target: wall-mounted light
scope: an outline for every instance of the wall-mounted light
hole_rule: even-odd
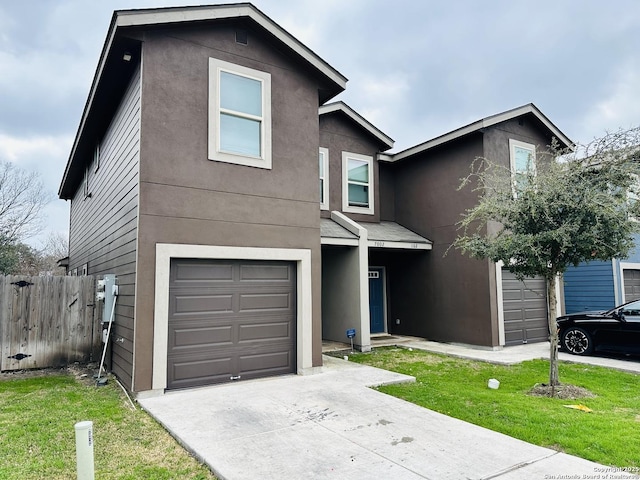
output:
[[[124,51],[123,58],[122,56],[123,61],[127,62],[131,61],[132,57],[132,54],[130,52],[126,51],[125,53]]]

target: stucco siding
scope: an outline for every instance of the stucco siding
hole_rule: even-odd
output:
[[[160,29],[145,34],[140,183],[140,231],[138,253],[138,284],[136,310],[136,365],[134,391],[151,389],[153,340],[155,281],[155,249],[157,243],[199,245],[307,249],[311,252],[313,300],[313,364],[321,365],[320,276],[320,249],[318,181],[318,84],[309,74],[274,45],[272,40],[247,23],[248,45],[235,43],[236,28],[223,22],[201,27]],[[208,160],[208,64],[211,57],[271,74],[272,169],[263,169]]]
[[[80,185],[72,200],[70,220],[70,269],[81,269],[82,265],[88,264],[88,274],[95,275],[112,273],[117,275],[119,290],[112,337],[120,340],[112,344],[112,368],[124,384],[130,387],[133,361],[133,330],[136,260],[140,134],[140,70],[138,69],[132,78],[118,109],[102,139],[99,143],[100,160],[98,169],[95,158],[91,163],[88,173],[88,191],[91,196],[85,197],[84,184]]]
[[[449,248],[457,234],[457,223],[465,209],[475,205],[478,196],[469,188],[458,191],[460,179],[469,173],[470,165],[474,158],[482,155],[482,135],[474,134],[447,145],[432,149],[410,160],[404,160],[395,166],[395,220],[402,225],[433,241],[433,250],[425,254],[407,254],[396,258],[397,265],[388,266],[390,297],[400,301],[392,301],[389,310],[392,332],[416,335],[440,341],[455,341],[472,344],[491,345],[495,343],[491,320],[490,295],[490,267],[486,261],[472,260]]]

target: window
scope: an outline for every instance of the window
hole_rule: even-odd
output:
[[[84,199],[90,198],[91,196],[90,192],[89,191],[89,179],[90,165],[86,165],[85,168],[83,182],[83,193]]]
[[[640,301],[636,301],[628,304],[619,309],[618,314],[624,316],[627,322],[640,322]]]
[[[328,149],[320,147],[319,152],[319,179],[320,201],[320,208],[323,210],[329,210],[329,181],[328,170],[329,158]]]
[[[535,174],[535,161],[536,157],[534,145],[510,139],[509,138],[510,158],[510,164],[513,177],[514,187],[514,195],[517,196],[518,192],[526,183],[528,175]]]
[[[94,153],[94,158],[93,160],[95,168],[94,172],[98,172],[100,165],[100,144],[98,143],[95,148]]]
[[[345,152],[342,153],[343,169],[343,211],[353,213],[374,214],[373,201],[373,157]]]
[[[231,163],[262,168],[271,169],[271,83],[270,74],[211,58],[209,62],[209,159]]]

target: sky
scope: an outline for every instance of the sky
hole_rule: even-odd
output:
[[[640,125],[640,3],[636,0],[495,0],[482,2],[474,0],[254,0],[258,8],[348,78],[347,90],[331,101],[343,100],[395,141],[394,153],[485,117],[532,102],[574,142],[585,143],[610,131]],[[85,104],[113,10],[199,4],[207,0],[22,0],[0,0],[0,161],[8,161],[23,169],[38,171],[53,199],[43,212],[44,231],[27,242],[38,248],[50,231],[67,235],[70,203],[57,199],[58,189]]]

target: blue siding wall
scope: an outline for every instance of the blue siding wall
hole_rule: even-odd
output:
[[[588,310],[607,310],[615,306],[614,283],[612,261],[594,261],[581,264],[577,267],[571,267],[565,272],[564,279],[565,311],[568,313],[578,312]]]

